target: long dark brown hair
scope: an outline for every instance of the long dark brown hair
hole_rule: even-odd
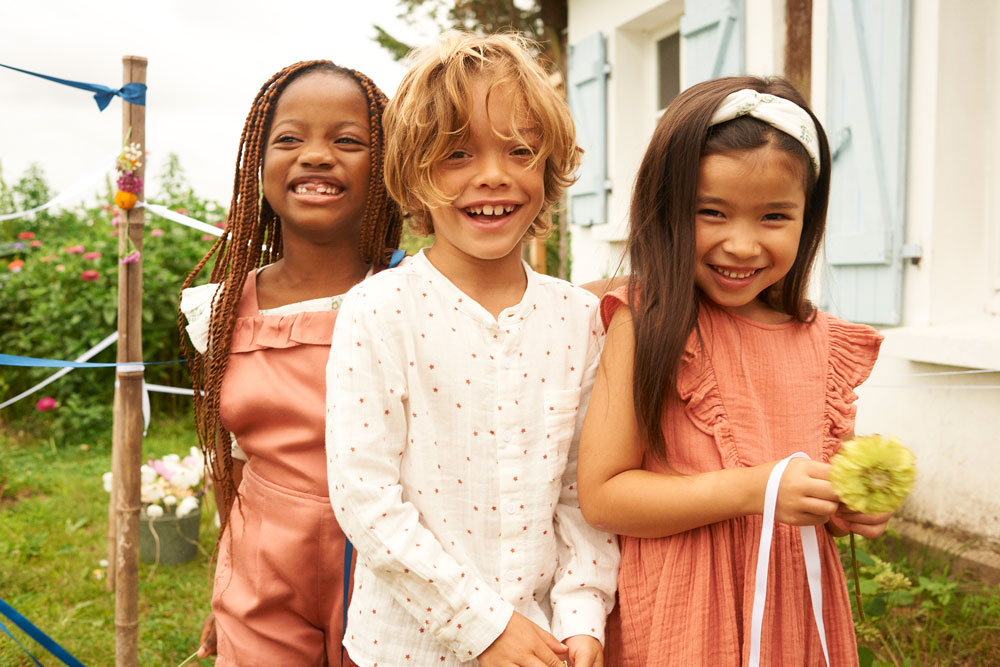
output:
[[[689,335],[696,331],[701,293],[695,282],[695,210],[700,160],[707,155],[749,151],[769,144],[801,162],[806,196],[803,227],[794,264],[786,276],[759,296],[771,307],[805,323],[814,317],[815,309],[805,298],[805,288],[824,232],[829,194],[830,154],[825,132],[803,98],[788,82],[780,78],[730,77],[701,82],[681,93],[666,109],[656,128],[638,171],[631,204],[628,247],[631,275],[628,283],[629,305],[636,334],[632,393],[639,432],[651,454],[665,461],[665,441],[660,427],[667,398],[675,392],[678,369]],[[801,107],[814,120],[820,147],[819,173],[812,169],[807,152],[795,138],[749,115],[712,126],[709,121],[725,97],[744,88],[785,98]]]
[[[384,142],[382,116],[388,99],[365,74],[322,60],[297,62],[273,75],[257,93],[245,122],[238,151],[232,201],[224,232],[183,283],[182,289],[189,287],[212,257],[216,257],[210,281],[222,284],[212,304],[208,345],[210,353],[202,354],[190,348],[185,331],[183,314],[179,314],[178,326],[194,389],[194,417],[199,442],[210,465],[219,504],[229,506],[235,496],[228,432],[220,420],[220,398],[222,382],[228,363],[232,334],[245,280],[252,269],[273,263],[282,257],[281,221],[261,193],[260,175],[267,138],[279,98],[290,83],[303,75],[318,72],[335,74],[355,81],[367,99],[370,135],[370,164],[368,197],[362,220],[359,253],[364,262],[384,267],[400,241],[403,217],[398,206],[387,194],[383,178]]]

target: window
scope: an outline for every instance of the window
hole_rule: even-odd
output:
[[[664,110],[680,91],[680,35],[677,31],[656,42],[657,62],[658,70],[657,74],[658,94],[657,109]]]

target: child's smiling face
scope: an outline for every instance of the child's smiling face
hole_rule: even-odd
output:
[[[446,257],[459,261],[480,260],[507,260],[520,262],[521,240],[538,215],[544,200],[544,160],[533,160],[538,145],[533,139],[537,134],[531,122],[518,113],[516,93],[507,86],[493,88],[487,101],[488,81],[479,78],[470,90],[473,103],[467,134],[433,170],[434,184],[452,199],[450,203],[429,209],[435,233],[433,253],[436,263]],[[527,140],[516,139],[518,133]]]
[[[752,319],[768,321],[774,313],[757,298],[760,293],[783,278],[794,264],[803,227],[805,204],[803,164],[779,149],[767,145],[757,149],[732,153],[706,155],[700,161],[695,219],[695,281],[702,292],[715,303]]]
[[[285,230],[310,235],[316,242],[345,234],[358,235],[368,196],[370,161],[368,108],[365,96],[355,82],[346,76],[332,72],[318,71],[305,74],[290,83],[278,99],[265,147],[262,171],[262,185],[264,196],[281,220]]]

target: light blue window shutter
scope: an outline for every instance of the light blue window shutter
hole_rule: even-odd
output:
[[[569,190],[571,222],[583,226],[606,223],[607,219],[607,199],[610,188],[607,171],[607,77],[610,70],[607,61],[604,34],[596,33],[570,46],[568,75],[569,81],[569,101],[577,132],[577,143],[585,150],[578,179]]]
[[[745,73],[745,9],[743,0],[689,0],[685,5],[685,13],[681,20],[680,29],[682,40],[684,77],[681,85],[686,88],[701,81],[724,76],[740,75]]]
[[[825,250],[826,272],[824,276],[822,308],[846,319],[875,324],[897,325],[901,320],[903,249],[907,127],[910,14],[909,0],[831,0],[829,6],[828,109],[826,126],[833,156],[831,192]]]

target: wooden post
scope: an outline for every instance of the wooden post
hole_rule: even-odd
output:
[[[807,101],[811,101],[811,75],[812,0],[786,0],[785,15],[786,32],[785,37],[785,76]]]
[[[117,553],[116,506],[116,489],[117,485],[113,480],[109,496],[109,506],[107,540],[107,567],[105,585],[106,590],[110,592],[115,589]],[[117,375],[113,401],[114,411],[112,442],[112,470],[114,470],[114,452],[117,448],[121,439],[119,432],[119,422],[117,418],[119,399]]]
[[[116,667],[136,667],[138,663],[138,566],[141,450],[142,440],[142,388],[143,382],[141,332],[142,298],[142,256],[135,263],[119,264],[118,285],[118,326],[117,363],[130,365],[117,367],[117,384],[113,434],[113,474],[117,546],[115,561],[115,645]],[[130,250],[127,239],[141,254],[144,229],[144,208],[134,208],[125,212],[119,227],[119,257],[126,256]],[[123,102],[123,142],[137,143],[145,152],[145,107]],[[124,56],[123,61],[123,82],[146,83],[147,59],[135,56]],[[145,157],[135,175],[144,179]]]

